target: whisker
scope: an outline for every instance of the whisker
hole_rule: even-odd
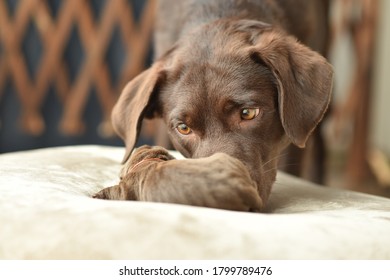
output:
[[[277,170],[277,168],[271,168],[267,170],[262,173],[265,174],[271,171]]]
[[[299,164],[290,163],[292,164],[284,164],[280,166],[274,167],[264,171],[263,174],[264,174],[271,171],[276,170],[280,168],[291,166],[296,166]]]
[[[276,159],[278,159],[288,154],[287,153],[287,152],[280,154],[276,156],[273,158],[272,158],[266,162],[262,164],[263,167],[270,162]]]
[[[297,166],[300,164],[298,163],[288,163],[281,165],[276,168],[280,168],[278,169],[291,166]]]

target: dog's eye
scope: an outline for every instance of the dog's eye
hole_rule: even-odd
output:
[[[192,132],[191,128],[186,125],[187,124],[182,123],[178,125],[177,128],[178,132],[184,135],[187,135],[191,133]]]
[[[255,118],[259,113],[259,109],[257,108],[245,108],[241,110],[241,119],[246,120],[251,120]]]

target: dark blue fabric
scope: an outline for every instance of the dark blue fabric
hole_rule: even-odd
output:
[[[105,139],[100,137],[97,131],[99,125],[102,119],[102,111],[93,87],[90,90],[89,99],[84,113],[83,120],[86,125],[86,130],[84,134],[79,136],[67,136],[62,134],[59,129],[59,125],[63,109],[53,86],[49,87],[47,95],[41,111],[45,121],[46,129],[42,135],[36,136],[32,136],[22,131],[19,124],[20,110],[20,103],[17,96],[15,86],[10,80],[2,90],[0,97],[0,153],[37,148],[69,145],[90,144],[96,144],[122,146],[123,142],[118,138]],[[37,28],[31,20],[29,26],[23,38],[22,49],[27,65],[29,74],[33,78],[43,52],[42,46]],[[67,65],[71,81],[74,81],[82,64],[85,55],[77,28],[73,27],[71,34],[70,39],[67,43],[64,54],[64,60]],[[112,82],[115,84],[118,80],[120,72],[125,56],[125,47],[122,43],[120,34],[118,29],[114,29],[109,45],[106,56]],[[107,0],[90,0],[95,19],[97,21]],[[145,0],[128,0],[132,6],[135,17],[138,20],[144,6]],[[57,15],[63,0],[51,0],[47,2],[53,15]],[[20,0],[5,0],[12,17]],[[150,50],[145,66],[147,66],[151,63],[152,50]],[[140,139],[139,144],[147,143],[152,144],[146,139]],[[3,52],[3,47],[0,40],[0,52]]]

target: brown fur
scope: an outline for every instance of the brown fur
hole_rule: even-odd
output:
[[[263,202],[267,202],[276,174],[277,160],[282,150],[291,143],[303,148],[308,138],[323,116],[329,104],[333,73],[332,68],[322,56],[308,47],[320,51],[324,44],[323,31],[324,16],[318,12],[322,1],[269,1],[197,0],[193,1],[174,1],[170,4],[160,4],[160,13],[165,21],[160,20],[156,35],[156,49],[158,58],[152,66],[129,83],[123,91],[113,111],[112,117],[114,127],[126,144],[125,162],[133,150],[144,118],[160,118],[165,122],[167,134],[174,147],[186,157],[195,158],[207,157],[221,151],[239,160],[246,166]],[[253,120],[242,120],[239,112],[244,108],[258,108],[260,113]],[[193,131],[188,135],[181,135],[176,128],[179,123],[186,123]],[[192,197],[196,201],[197,191]]]
[[[94,198],[121,200],[132,200],[173,203],[240,211],[260,211],[263,205],[247,169],[239,160],[222,153],[217,153],[210,157],[198,159],[176,160],[163,147],[156,147],[142,146],[135,151],[122,169],[120,184],[107,188],[94,195]],[[147,160],[158,158],[162,161]]]

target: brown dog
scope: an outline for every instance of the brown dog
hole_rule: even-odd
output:
[[[260,211],[263,205],[261,199],[246,167],[238,160],[223,153],[218,153],[206,158],[182,160],[175,160],[166,149],[159,147],[142,146],[133,153],[121,171],[121,181],[118,185],[106,188],[94,195],[94,198],[118,200],[133,200],[157,202],[173,203],[240,211]]]
[[[329,105],[333,73],[332,68],[322,56],[313,50],[321,51],[325,44],[324,25],[326,21],[323,14],[319,12],[323,1],[292,0],[288,1],[214,0],[195,0],[191,1],[161,1],[159,13],[160,18],[156,34],[156,49],[158,58],[152,66],[127,84],[113,110],[112,119],[115,130],[124,139],[126,146],[125,162],[130,156],[139,134],[143,118],[163,118],[167,133],[174,147],[186,157],[199,158],[222,152],[240,160],[247,167],[265,204],[275,179],[278,155],[290,143],[303,148],[308,138],[323,116]]]

